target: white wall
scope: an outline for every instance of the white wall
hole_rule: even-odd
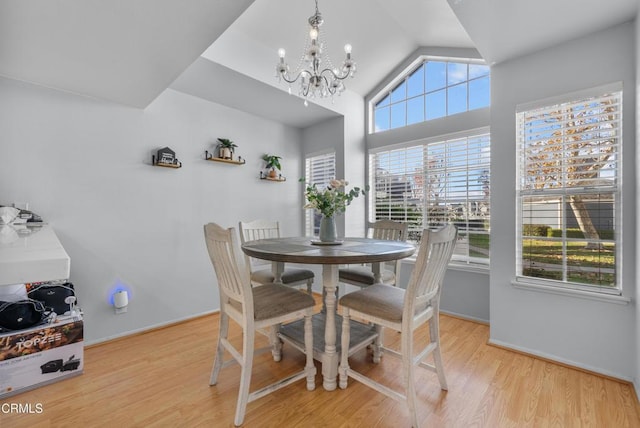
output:
[[[352,93],[344,93],[339,97],[341,106],[346,110],[345,115],[334,119],[330,119],[304,129],[302,134],[303,146],[303,157],[313,154],[334,150],[336,155],[336,178],[343,178],[350,182],[349,187],[365,187],[365,134],[364,103],[362,98]],[[345,215],[337,217],[336,222],[339,236],[364,236],[365,198],[361,197],[353,200],[346,212]],[[302,166],[301,176],[304,176],[304,164]]]
[[[359,187],[363,188],[366,184],[366,160],[367,156],[365,134],[365,104],[362,97],[352,95],[352,93],[345,93],[341,97],[345,105],[349,105],[344,122],[344,138],[343,157],[344,161],[343,172],[343,177],[350,183],[350,187]],[[366,198],[361,196],[352,201],[345,215],[345,230],[348,236],[365,236]]]
[[[302,132],[302,157],[331,151],[335,151],[336,157],[336,173],[340,178],[343,173],[343,159],[342,155],[344,144],[344,117],[337,117],[339,118],[330,119],[306,128]],[[304,163],[301,166],[300,176],[304,178]]]
[[[640,27],[638,24],[638,17],[640,17],[640,10],[635,22],[635,32],[636,36],[635,43],[636,75],[636,141],[640,141],[640,108],[638,105],[640,102]],[[635,367],[635,377],[634,381],[636,393],[636,397],[640,397],[640,305],[637,303],[640,302],[640,287],[636,287],[635,310],[636,308],[636,321],[635,342],[636,346]],[[636,151],[635,163],[636,179],[636,212],[640,212],[640,198],[637,192],[640,187],[640,174],[636,171],[640,166],[640,151]],[[636,248],[635,266],[640,266],[640,231],[636,230],[635,238]],[[636,270],[636,284],[640,284],[640,270]]]
[[[501,195],[492,199],[491,260],[490,296],[491,308],[491,342],[504,345],[624,379],[631,379],[637,370],[636,340],[636,302],[626,305],[518,289],[510,285],[515,273],[515,191],[516,173],[515,113],[516,105],[622,80],[624,86],[623,149],[623,209],[624,237],[636,236],[635,135],[635,70],[634,25],[627,23],[517,59],[495,65],[492,69],[492,106],[491,110],[492,158],[492,195]],[[621,275],[625,297],[637,297],[635,264],[636,256],[634,239],[623,239],[622,250],[624,265]]]
[[[311,155],[334,151],[336,158],[336,174],[338,178],[343,176],[343,159],[342,155],[344,144],[344,117],[340,117],[327,120],[306,128],[302,132],[302,160]],[[313,287],[314,292],[322,293],[322,265],[306,265],[305,268],[312,270],[315,275]],[[344,236],[344,216],[338,216],[336,219],[336,224],[339,236]],[[301,178],[305,176],[305,166],[303,161],[299,174]],[[305,224],[301,224],[299,234],[304,236],[305,232]],[[298,193],[303,194],[303,189],[301,185]]]
[[[366,184],[365,176],[364,121],[364,103],[362,98],[352,93],[344,93],[338,98],[340,106],[345,111],[344,116],[324,121],[306,128],[302,132],[302,159],[310,155],[334,151],[336,156],[336,178],[343,178],[350,182],[349,187],[357,186],[362,187]],[[345,214],[335,218],[339,236],[364,236],[365,212],[365,198],[359,197],[350,204]],[[315,272],[314,291],[321,292],[322,288],[321,284],[322,272],[321,266],[307,266]],[[304,164],[302,164],[300,176],[305,176]],[[301,225],[301,232],[304,233],[304,225]]]
[[[489,281],[489,272],[464,270],[465,269],[449,268],[445,275],[440,302],[441,312],[459,317],[484,323],[488,323],[490,318],[489,308],[490,304]],[[401,264],[400,279],[400,286],[406,288],[412,273],[414,266],[414,262],[410,261],[403,261]]]
[[[284,234],[297,235],[301,227],[302,198],[297,180],[301,165],[301,131],[171,90],[165,91],[144,111],[47,89],[7,79],[0,79],[0,205],[23,200],[53,226],[71,259],[71,280],[76,285],[79,301],[85,312],[85,340],[92,342],[203,313],[219,308],[217,286],[203,239],[203,224],[213,221],[225,226],[237,226],[238,221],[260,218],[280,220]],[[204,150],[213,150],[216,137],[230,138],[238,145],[237,153],[247,159],[247,165],[237,166],[205,161]],[[266,152],[283,156],[283,174],[289,179],[281,184],[258,179],[263,165],[260,158]],[[120,283],[132,289],[129,310],[125,315],[115,315],[107,302],[110,291]],[[183,163],[183,169],[170,169],[150,166],[152,152],[164,146],[171,147]]]

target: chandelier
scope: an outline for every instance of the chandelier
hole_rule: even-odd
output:
[[[340,68],[334,67],[328,55],[323,58],[323,52],[326,44],[322,41],[320,28],[323,23],[323,18],[318,9],[318,1],[315,0],[315,13],[307,20],[310,26],[309,35],[304,48],[303,53],[295,70],[291,72],[289,66],[285,61],[285,49],[278,49],[279,61],[276,68],[278,80],[283,80],[289,84],[289,93],[291,93],[291,84],[297,81],[301,82],[298,94],[305,98],[304,105],[308,105],[307,98],[323,98],[339,94],[345,90],[343,81],[349,77],[353,77],[356,70],[355,62],[351,58],[351,44],[345,44],[344,49],[346,56]]]

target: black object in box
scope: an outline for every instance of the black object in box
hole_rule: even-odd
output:
[[[0,302],[0,330],[4,329],[9,330],[19,330],[29,328],[40,323],[42,321],[45,311],[44,305],[40,301],[29,299],[13,302]]]
[[[31,289],[28,292],[28,296],[32,299],[42,302],[47,309],[52,311],[59,315],[61,315],[70,310],[70,304],[65,300],[71,296],[75,297],[75,292],[73,284],[69,282],[59,284],[52,283],[30,284]],[[73,304],[77,304],[76,300]]]

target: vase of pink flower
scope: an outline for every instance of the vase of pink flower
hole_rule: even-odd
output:
[[[319,234],[318,238],[322,242],[338,242],[337,230],[334,216],[328,217],[322,216],[320,223]]]
[[[335,217],[345,212],[347,207],[353,199],[361,195],[365,195],[368,190],[368,185],[363,189],[355,187],[346,192],[347,181],[342,179],[334,179],[329,182],[327,186],[320,189],[314,184],[307,184],[305,191],[306,204],[303,207],[307,209],[313,209],[322,216],[320,225],[319,240],[323,242],[336,242],[338,241]],[[302,178],[300,181],[306,181]]]

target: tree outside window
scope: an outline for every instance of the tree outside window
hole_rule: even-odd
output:
[[[518,112],[518,137],[520,149],[519,170],[519,261],[518,274],[524,277],[537,278],[588,287],[617,288],[616,270],[619,229],[618,203],[620,191],[619,170],[621,139],[621,92],[618,91]]]

